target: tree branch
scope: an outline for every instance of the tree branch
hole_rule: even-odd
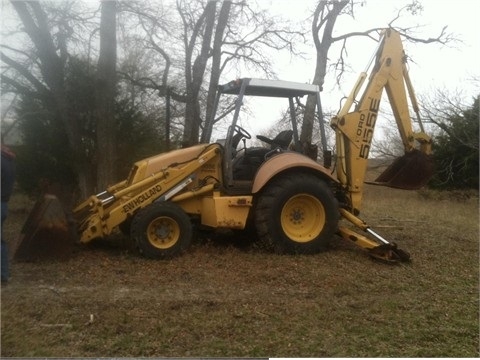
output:
[[[41,8],[39,2],[11,1],[12,5],[18,14],[24,26],[26,32],[34,44],[38,52],[39,57],[42,64],[41,69],[44,79],[53,91],[60,90],[63,79],[63,64],[57,54],[53,40],[49,32],[45,14]],[[31,14],[28,10],[27,5],[31,7],[39,24],[37,25]]]
[[[410,35],[405,31],[401,31],[404,29],[397,29],[402,36],[406,39],[412,42],[423,43],[439,43],[444,45],[452,41],[456,40],[452,34],[451,33],[447,33],[446,30],[448,26],[444,26],[438,36],[425,39],[426,38],[418,38]]]
[[[50,100],[49,93],[42,93],[35,91],[34,91],[30,88],[3,74],[2,73],[1,78],[2,85],[7,84],[5,85],[9,85],[15,89],[15,93],[20,94],[38,99],[42,101],[46,101]]]
[[[0,47],[4,48],[13,52],[20,54],[24,56],[30,60],[35,64],[40,67],[41,65],[38,61],[38,59],[33,59],[32,54],[30,54],[26,52],[9,46],[4,44],[1,44]]]
[[[117,71],[118,74],[133,84],[144,88],[154,90],[159,92],[159,96],[165,96],[166,92],[168,86],[164,84],[160,84],[156,83],[153,79],[145,77],[139,78],[138,79],[134,78],[129,74],[121,71]],[[186,102],[186,95],[173,91],[173,88],[170,87],[170,94],[173,100],[184,103]]]
[[[376,32],[377,34],[381,31],[385,29],[383,28],[373,28],[368,30],[362,31],[352,32],[348,33],[335,37],[332,38],[332,42],[342,41],[355,36],[362,36],[370,38],[373,40],[378,41],[378,38],[372,37],[372,33]]]
[[[2,52],[0,52],[0,58],[4,63],[8,65],[14,69],[28,81],[32,84],[39,93],[48,93],[50,90],[44,85],[36,78],[32,74],[28,69],[19,63],[9,57]]]
[[[165,50],[157,44],[154,38],[153,37],[152,32],[147,29],[143,21],[141,21],[141,24],[150,41],[150,45],[151,45],[153,50],[157,51],[163,57],[165,61],[165,67],[162,78],[162,84],[164,87],[168,86],[168,79],[169,71],[171,64],[171,60],[169,56]]]

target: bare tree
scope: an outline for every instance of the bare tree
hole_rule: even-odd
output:
[[[332,65],[338,73],[337,82],[339,81],[345,69],[346,63],[345,58],[347,46],[347,41],[355,37],[367,37],[377,40],[381,28],[376,27],[365,30],[347,33],[340,35],[334,35],[335,25],[339,16],[344,15],[348,15],[354,18],[355,9],[360,3],[353,0],[319,0],[313,14],[311,30],[316,50],[316,64],[313,83],[323,87],[328,66],[329,52],[332,45],[337,42],[342,44],[339,55]],[[300,137],[300,141],[305,144],[310,144],[312,140],[312,134],[315,110],[315,99],[312,97],[308,97]],[[446,32],[446,27],[443,28],[438,36],[432,38],[424,39],[410,35],[412,29],[395,27],[404,37],[410,41],[426,43],[439,43],[444,44],[452,40],[452,35]],[[415,14],[422,10],[421,3],[416,0],[400,9],[397,14],[389,23],[387,27],[394,27],[394,23],[398,20],[405,11],[411,14]]]
[[[433,143],[434,157],[436,164],[436,173],[431,183],[432,187],[447,189],[479,189],[479,156],[480,90],[477,83],[476,88],[467,96],[459,92],[454,93],[450,91],[438,91],[428,98],[424,98],[424,117],[429,125],[437,128]]]
[[[30,41],[25,43],[19,42],[20,49],[9,44],[2,44],[1,59],[6,66],[6,70],[2,72],[2,89],[40,100],[53,118],[61,123],[66,135],[73,158],[73,166],[78,177],[80,196],[85,197],[96,189],[96,183],[102,187],[112,182],[115,176],[114,165],[115,127],[113,123],[113,100],[115,96],[115,19],[114,2],[105,1],[102,19],[98,19],[95,9],[75,8],[76,1],[68,1],[57,3],[30,1],[11,1],[12,6],[18,16],[22,28],[15,36],[24,35]],[[74,57],[85,59],[85,51],[90,55],[97,49],[101,49],[98,64],[96,102],[98,124],[87,123],[72,105],[72,101],[68,97],[67,75]],[[99,22],[103,23],[100,35],[102,39],[100,46],[90,46],[95,36]],[[98,137],[97,144],[92,144],[91,133],[96,133]],[[97,152],[96,145],[100,147]]]
[[[422,96],[424,122],[436,128],[438,133],[445,133],[451,139],[461,145],[469,149],[475,150],[479,151],[479,134],[468,127],[452,126],[452,123],[464,121],[466,111],[470,106],[469,102],[473,99],[478,103],[480,96],[480,79],[474,79],[476,86],[475,90],[477,95],[472,94],[471,98],[460,92],[455,92],[443,90],[438,90],[430,96]],[[480,121],[480,114],[477,114],[477,120]]]
[[[205,122],[206,128],[213,126],[213,124],[207,124],[211,119],[213,112],[217,86],[218,86],[221,73],[221,68],[222,46],[224,39],[224,35],[229,19],[232,0],[225,0],[222,4],[218,18],[214,39],[212,53],[212,61],[210,78],[206,104]],[[201,141],[205,142],[209,141],[209,131],[203,131],[202,134]]]
[[[184,26],[183,40],[185,48],[185,66],[186,94],[185,126],[184,128],[183,145],[188,146],[198,143],[199,133],[201,122],[199,96],[207,64],[210,54],[210,45],[215,22],[216,6],[216,1],[209,0],[203,11],[193,24],[184,10],[183,5],[181,0],[177,0],[177,8]],[[197,41],[201,44],[197,55],[195,58],[195,47]]]
[[[318,3],[313,15],[312,27],[311,30],[316,50],[316,66],[313,81],[313,83],[322,87],[324,82],[327,67],[328,55],[329,50],[334,41],[332,34],[336,21],[338,17],[349,3],[349,0],[331,1],[322,1]],[[316,97],[310,95],[307,99],[300,137],[301,144],[310,144],[312,141],[313,124],[315,115]]]
[[[291,24],[272,17],[266,11],[262,11],[243,1],[224,0],[218,8],[211,1],[196,1],[178,0],[176,4],[176,15],[170,9],[145,7],[143,2],[141,8],[130,2],[125,4],[131,12],[136,13],[144,33],[145,48],[152,51],[159,60],[160,67],[155,67],[150,74],[138,74],[134,76],[123,74],[127,79],[141,87],[153,89],[162,97],[169,93],[174,101],[185,103],[184,145],[198,143],[200,131],[205,128],[205,121],[211,117],[216,89],[222,74],[226,71],[245,66],[260,72],[268,77],[275,77],[271,65],[270,50],[280,51],[285,50],[295,54],[295,43],[297,38],[303,36],[301,32],[292,29]],[[208,135],[202,131],[201,141],[209,141]],[[177,38],[183,46],[181,49],[174,43]],[[175,15],[181,20],[174,22]],[[178,81],[183,76],[183,85]],[[205,84],[209,78],[208,89]]]
[[[160,3],[149,5],[142,1],[121,1],[119,10],[120,46],[124,55],[120,61],[118,74],[121,82],[127,86],[132,101],[142,108],[145,113],[151,116],[163,134],[164,141],[160,141],[165,150],[170,149],[171,143],[179,143],[178,137],[183,133],[186,97],[184,71],[184,53],[181,39],[179,35],[181,27],[178,22],[177,9],[170,4]]]
[[[13,70],[17,76],[13,77],[6,73],[2,73],[2,82],[6,83],[18,93],[34,96],[46,104],[60,121],[63,125],[76,161],[81,189],[86,193],[88,185],[86,166],[88,167],[87,161],[83,161],[81,140],[79,126],[74,113],[70,111],[66,97],[65,78],[65,68],[68,56],[63,36],[60,37],[60,42],[55,42],[48,21],[46,14],[39,2],[23,1],[12,1],[11,3],[23,25],[24,31],[33,44],[35,57],[23,51],[3,45],[3,49],[8,49],[14,54],[23,53],[40,73],[36,73],[26,62],[22,62],[1,52],[1,60]]]
[[[116,1],[107,0],[103,0],[102,3],[100,33],[100,55],[98,61],[96,85],[96,121],[97,155],[98,160],[97,173],[97,185],[99,189],[105,189],[108,185],[112,185],[117,179],[116,172],[116,130],[115,112],[114,108],[115,104],[116,88],[116,57],[117,52],[116,37]]]

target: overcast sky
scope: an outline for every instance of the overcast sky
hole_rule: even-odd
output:
[[[394,24],[403,27],[416,27],[414,36],[422,38],[437,37],[445,25],[448,33],[452,33],[459,41],[447,45],[433,44],[415,44],[404,41],[404,47],[409,59],[409,72],[416,92],[419,97],[433,93],[438,89],[447,90],[453,93],[462,92],[468,101],[480,93],[480,32],[478,28],[480,9],[480,0],[421,0],[423,11],[415,16],[406,13]],[[349,93],[361,71],[363,71],[377,44],[373,40],[359,38],[348,43],[348,62],[352,67],[350,73],[345,76],[339,88],[332,73],[326,79],[322,100],[325,109],[338,111],[340,99]],[[364,30],[375,27],[386,27],[395,16],[400,8],[411,2],[402,0],[367,0],[364,6],[358,6],[355,11],[355,19],[343,15],[337,23],[334,34],[340,35],[346,32]],[[314,74],[315,50],[311,42],[302,47],[307,59],[293,58],[286,56],[276,58],[275,69],[280,79],[303,82],[311,82]],[[311,13],[316,2],[311,0],[259,0],[260,4],[286,18],[301,21]],[[268,128],[280,112],[272,111],[272,120],[267,119],[268,115],[262,115],[262,125],[255,128]],[[339,54],[333,46],[329,55],[332,59]],[[310,28],[310,22],[305,21],[306,29]],[[249,77],[248,73],[241,76]],[[477,81],[472,81],[476,77]]]
[[[428,91],[430,85],[466,88],[470,85],[464,83],[469,78],[480,75],[480,33],[478,25],[480,13],[480,0],[420,0],[424,10],[418,16],[413,16],[406,13],[396,24],[403,27],[417,27],[415,35],[422,38],[436,37],[444,26],[448,26],[447,31],[453,33],[460,41],[444,46],[437,44],[420,44],[404,43],[405,50],[411,59],[410,66],[411,75],[421,83],[417,86]],[[368,0],[363,7],[357,7],[355,20],[344,15],[336,25],[336,34],[342,34],[346,32],[364,30],[374,27],[385,27],[395,15],[400,8],[409,2],[401,0]],[[264,0],[260,3],[270,4],[280,14],[286,17],[301,19],[311,11],[313,0],[296,0],[295,2],[287,0]],[[310,54],[310,61],[306,61],[313,66],[303,66],[301,59],[294,59],[290,62],[279,66],[278,73],[283,74],[291,80],[310,81],[313,75],[313,69],[314,49],[303,48]],[[371,54],[375,48],[375,43],[370,40],[357,39],[349,42],[349,59],[355,70],[362,71]],[[337,55],[332,50],[331,56]],[[349,91],[348,87],[344,90]]]

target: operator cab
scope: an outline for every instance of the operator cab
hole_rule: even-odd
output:
[[[258,169],[268,158],[284,151],[291,151],[290,145],[291,146],[293,138],[293,130],[282,130],[275,138],[270,139],[262,135],[258,135],[255,137],[268,145],[266,146],[262,146],[246,147],[244,144],[243,148],[236,152],[234,157],[232,166],[233,170],[233,180],[236,181],[254,181],[253,180]],[[234,142],[235,149],[237,148]]]
[[[235,100],[229,111],[234,113],[228,128],[226,138],[220,142],[224,146],[225,154],[223,162],[224,176],[224,183],[228,191],[237,192],[250,191],[257,171],[262,164],[272,156],[285,151],[295,151],[308,155],[316,160],[317,155],[316,146],[313,152],[305,151],[306,147],[300,143],[295,113],[295,101],[306,95],[316,96],[319,119],[323,119],[319,91],[319,87],[316,85],[285,81],[248,78],[243,78],[218,86],[213,115],[207,120],[204,141],[209,142],[212,134],[213,124],[220,118],[226,116],[217,114],[220,99],[224,96],[236,96]],[[290,118],[290,129],[281,130],[272,138],[257,134],[256,139],[260,140],[264,146],[247,146],[247,140],[252,139],[252,135],[239,124],[239,117],[245,96],[278,98],[287,100]],[[323,149],[326,151],[326,142],[323,121],[320,122]]]

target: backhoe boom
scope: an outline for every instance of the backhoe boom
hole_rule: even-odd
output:
[[[345,201],[341,210],[342,217],[358,228],[368,233],[374,240],[341,226],[338,231],[343,237],[370,251],[374,257],[389,261],[404,261],[409,259],[409,255],[390,243],[372,230],[368,225],[357,217],[360,211],[368,160],[383,93],[384,89],[387,94],[406,154],[393,162],[376,180],[374,184],[406,189],[416,189],[424,185],[431,177],[433,170],[431,158],[431,139],[424,131],[419,114],[418,106],[406,65],[406,58],[399,33],[392,29],[386,29],[383,33],[376,51],[365,71],[361,73],[354,87],[339,113],[331,121],[331,126],[336,131],[337,152],[337,177],[343,189]],[[414,133],[409,108],[409,98],[421,130]],[[356,98],[367,77],[368,82],[363,93],[357,102]],[[373,67],[368,78],[367,74],[373,63]],[[355,110],[349,110],[355,102]]]
[[[384,88],[387,94],[405,150],[405,154],[414,154],[428,163],[427,159],[431,152],[431,139],[423,130],[422,124],[420,132],[414,132],[412,126],[412,119],[410,115],[408,98],[410,98],[413,108],[417,115],[417,119],[421,125],[416,99],[406,66],[406,59],[399,33],[391,29],[387,29],[382,37],[381,42],[374,57],[375,61],[365,90],[358,103],[355,99],[367,76],[365,71],[361,74],[352,92],[339,112],[331,121],[331,126],[336,130],[337,152],[337,176],[349,195],[350,201],[349,207],[352,212],[358,213],[360,209],[367,165]],[[419,174],[412,173],[411,168],[402,168],[397,165],[398,171],[387,179],[381,177],[379,181],[388,186],[411,189],[423,186],[431,174],[427,174],[421,179],[413,177]],[[412,175],[413,181],[394,182],[394,175],[401,178],[400,173]],[[350,112],[350,107],[357,102],[354,111]],[[429,168],[428,164],[422,164]],[[370,68],[370,63],[366,71]]]

